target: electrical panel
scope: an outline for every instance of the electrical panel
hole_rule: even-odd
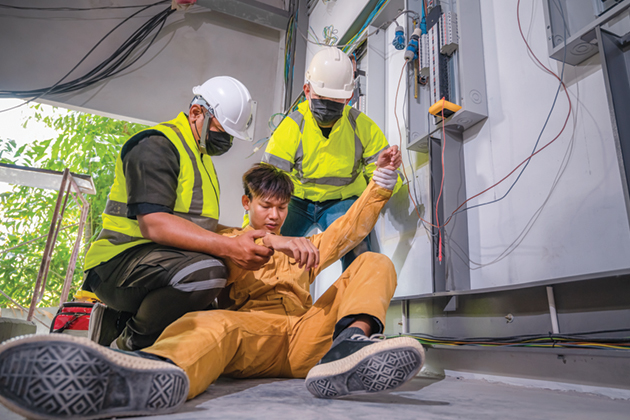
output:
[[[416,81],[420,88],[413,89],[413,95],[409,99],[410,124],[407,139],[407,148],[416,151],[426,152],[431,134],[444,126],[457,131],[462,132],[487,118],[487,104],[485,70],[483,58],[483,43],[481,25],[480,0],[468,0],[453,2],[430,2],[425,18],[426,32],[420,37],[417,66],[418,77]],[[426,117],[430,106],[443,99],[463,108],[444,121],[439,117]],[[422,16],[424,4],[422,0],[408,0],[409,9]],[[411,33],[414,29],[408,26],[407,33]],[[411,118],[418,114],[421,118]]]

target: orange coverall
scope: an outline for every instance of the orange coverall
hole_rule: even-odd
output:
[[[379,187],[372,180],[362,195],[343,216],[334,222],[326,231],[308,238],[320,251],[320,264],[318,268],[307,270],[298,267],[295,260],[278,251],[262,268],[255,272],[244,270],[227,261],[230,273],[227,287],[231,287],[229,294],[233,303],[228,310],[213,310],[188,313],[167,327],[155,343],[142,351],[170,359],[185,371],[190,381],[189,399],[200,394],[221,375],[239,378],[268,377],[303,378],[330,348],[335,324],[348,315],[368,314],[376,318],[384,325],[386,312],[396,287],[396,275],[392,262],[384,254],[366,253],[359,256],[341,276],[313,305],[309,287],[319,273],[357,245],[372,230],[381,210],[391,195],[391,191]],[[238,235],[253,229],[249,226],[243,229],[232,229],[221,233],[228,235]]]

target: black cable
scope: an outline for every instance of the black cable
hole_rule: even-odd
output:
[[[60,86],[54,93],[65,93],[75,91],[99,82],[107,78],[115,75],[126,69],[135,63],[148,49],[152,45],[163,26],[167,17],[175,11],[167,9],[155,16],[140,28],[115,52],[99,66],[86,75]],[[150,42],[141,54],[122,68],[118,68],[131,54],[148,35],[154,30],[157,25],[161,25]],[[96,76],[95,78],[81,84],[74,84],[72,83],[87,79],[111,63],[116,57],[116,61],[105,70],[103,74]],[[138,40],[129,41],[134,38]],[[67,84],[71,86],[66,88]]]
[[[585,339],[584,335],[599,334],[617,332],[630,332],[630,329],[619,329],[615,330],[609,330],[595,331],[571,334],[530,334],[514,336],[496,337],[470,337],[466,338],[456,337],[445,337],[433,336],[428,334],[416,333],[408,334],[415,337],[438,341],[449,341],[469,343],[482,343],[486,342],[505,343],[514,343],[528,340],[545,339],[553,340],[560,339],[580,341]],[[615,342],[620,343],[629,341],[630,337],[608,337],[606,338],[586,338],[590,342]]]
[[[152,6],[169,2],[169,0],[162,0],[155,3],[148,5],[139,5],[117,6],[105,6],[84,8],[62,7],[28,7],[8,5],[0,4],[0,8],[23,10],[51,11],[89,11],[94,10],[117,9],[137,8],[139,7]]]
[[[163,1],[146,6],[130,15],[112,29],[103,37],[97,43],[70,71],[51,87],[24,91],[18,91],[0,90],[0,98],[31,98],[22,104],[0,111],[4,112],[19,107],[48,94],[57,94],[71,92],[91,86],[128,68],[140,59],[154,42],[164,25],[167,18],[174,12],[170,7],[153,16],[139,28],[109,57],[85,75],[63,84],[60,83],[65,79],[110,35],[122,25],[138,14],[147,9],[163,2]],[[148,45],[139,55],[122,67],[123,63],[157,27],[158,29]]]
[[[541,138],[547,126],[549,120],[555,107],[557,99],[563,84],[563,78],[566,62],[567,44],[567,26],[564,13],[561,4],[556,0],[551,2],[559,9],[564,25],[564,50],[560,80],[551,108],[533,149],[532,154],[535,153]],[[456,215],[472,209],[495,203],[504,199],[511,191],[519,180],[521,176],[530,163],[533,156],[530,155],[525,164],[508,190],[504,195],[497,199],[488,202],[482,203],[468,207],[468,206],[452,214],[446,221],[444,225],[448,224],[452,217]]]

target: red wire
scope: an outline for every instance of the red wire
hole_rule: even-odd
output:
[[[442,129],[443,133],[441,144],[442,148],[441,153],[441,161],[442,171],[440,191],[436,201],[435,210],[435,218],[437,226],[439,238],[438,252],[438,256],[440,263],[442,260],[442,231],[439,224],[439,216],[438,209],[439,203],[443,190],[445,170],[444,160],[445,148],[445,142],[446,140],[445,133],[444,114],[445,96],[442,99],[442,107],[441,111],[442,121]]]
[[[396,121],[397,128],[399,133],[399,146],[402,150],[402,135],[399,122],[398,116],[396,111],[396,107],[397,101],[400,85],[404,71],[408,62],[406,60],[402,68],[397,87],[395,96],[394,109],[394,114]],[[411,189],[408,187],[408,194],[412,203],[413,203],[415,212],[420,220],[429,225],[433,227],[437,227],[436,226],[422,218],[419,212],[418,207],[411,193]],[[405,166],[403,160],[402,165],[403,171],[403,175],[409,187],[410,184],[406,174]]]
[[[444,226],[446,226],[450,221],[455,213],[469,201],[483,194],[501,183],[515,172],[519,168],[534,156],[542,151],[558,139],[565,129],[568,123],[572,110],[572,103],[566,86],[560,77],[542,63],[534,53],[527,41],[523,33],[520,18],[520,0],[517,1],[517,21],[520,34],[527,48],[537,63],[542,67],[550,74],[560,81],[563,87],[568,100],[569,108],[565,121],[559,133],[550,141],[538,150],[529,156],[498,182],[492,185],[481,192],[469,198],[462,203],[454,210]]]

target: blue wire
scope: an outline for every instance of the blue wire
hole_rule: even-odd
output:
[[[554,99],[553,103],[546,120],[535,144],[532,154],[535,153],[543,133],[555,107],[557,99],[563,84],[563,76],[566,62],[567,38],[567,27],[564,13],[561,6],[557,0],[553,0],[553,4],[559,9],[564,25],[564,50],[560,80]],[[460,213],[462,213],[468,210],[495,203],[505,198],[510,192],[519,180],[521,176],[531,161],[532,156],[531,155],[513,183],[505,194],[501,197],[492,201],[475,205],[470,207],[467,207],[451,215],[443,225],[445,225],[449,222],[451,218]]]
[[[422,0],[422,5],[421,7],[422,11],[420,27],[422,35],[423,34],[427,34],[426,22],[425,9],[425,0]]]
[[[351,38],[348,44],[341,49],[345,52],[349,49],[349,47],[357,41],[353,41],[353,39],[363,32],[371,23],[384,6],[390,0],[381,0],[375,7],[372,11],[368,17],[366,21],[359,31]]]

